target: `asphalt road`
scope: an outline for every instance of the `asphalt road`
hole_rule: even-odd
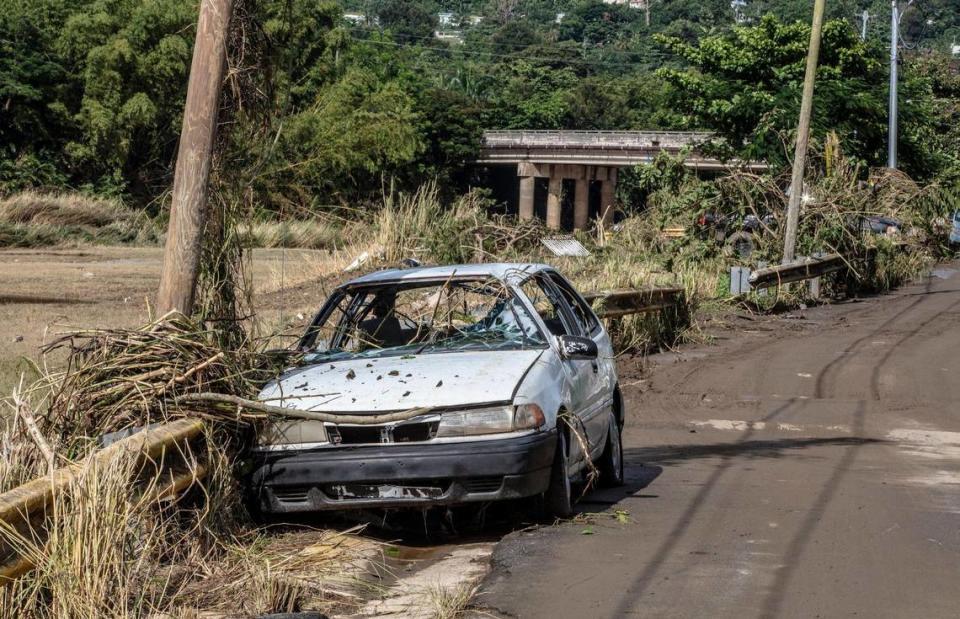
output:
[[[734,320],[711,344],[660,357],[643,380],[624,372],[629,413],[625,438],[628,483],[625,489],[588,494],[577,522],[509,534],[495,549],[493,571],[484,582],[475,604],[495,617],[960,617],[960,274],[952,264],[920,284],[865,301],[820,307],[786,316]]]

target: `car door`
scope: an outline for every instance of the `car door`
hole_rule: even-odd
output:
[[[598,456],[605,446],[615,385],[615,370],[613,350],[609,337],[590,307],[568,281],[556,272],[550,272],[548,277],[571,312],[581,336],[590,338],[597,344],[598,358],[592,361],[582,362],[584,374],[582,382],[584,406],[583,418],[590,440],[591,455]]]
[[[549,335],[555,337],[563,335],[581,335],[571,310],[559,292],[547,277],[542,274],[536,274],[522,283],[520,287],[547,328]],[[560,358],[558,353],[558,360],[569,395],[568,400],[569,414],[576,419],[575,426],[590,446],[595,440],[590,435],[590,431],[585,422],[584,414],[587,410],[592,372],[591,362],[587,360],[572,360]],[[583,459],[583,450],[579,442],[575,437],[571,437],[568,445],[571,464],[579,466]],[[553,344],[553,349],[559,353],[558,347]]]

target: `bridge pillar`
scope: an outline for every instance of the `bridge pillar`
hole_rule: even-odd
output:
[[[552,175],[549,180],[549,187],[547,201],[546,226],[550,229],[559,229],[561,225],[562,184],[563,178],[559,176]]]
[[[520,176],[519,204],[519,220],[532,220],[534,216],[535,176]]]
[[[604,227],[609,227],[613,222],[617,176],[617,168],[611,167],[607,169],[607,178],[601,181],[601,191],[600,214],[602,223]]]
[[[586,174],[576,180],[574,200],[574,230],[583,230],[587,225],[589,214],[589,183],[590,185],[589,175]]]

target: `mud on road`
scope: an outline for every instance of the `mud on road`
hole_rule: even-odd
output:
[[[956,617],[960,608],[960,409],[960,275],[953,264],[922,283],[882,297],[761,318],[732,318],[710,345],[652,359],[650,371],[642,378],[625,362],[621,368],[629,414],[624,436],[628,484],[621,490],[592,493],[581,504],[579,521],[507,535],[494,551],[493,568],[475,601],[476,607],[499,617]]]

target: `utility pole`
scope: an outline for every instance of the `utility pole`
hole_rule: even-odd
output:
[[[800,207],[803,191],[805,163],[808,146],[815,80],[817,68],[825,4],[825,0],[815,0],[811,34],[808,51],[793,167],[788,207],[783,259],[784,264],[794,261]]]
[[[891,28],[890,61],[889,108],[888,133],[888,168],[896,170],[897,164],[898,120],[898,56],[899,26],[900,18],[897,0],[891,0]]]
[[[226,43],[232,11],[233,0],[201,0],[175,172],[171,207],[157,305],[159,316],[175,309],[186,315],[192,313],[199,270],[203,231],[207,206],[206,202],[221,90],[226,70]]]

